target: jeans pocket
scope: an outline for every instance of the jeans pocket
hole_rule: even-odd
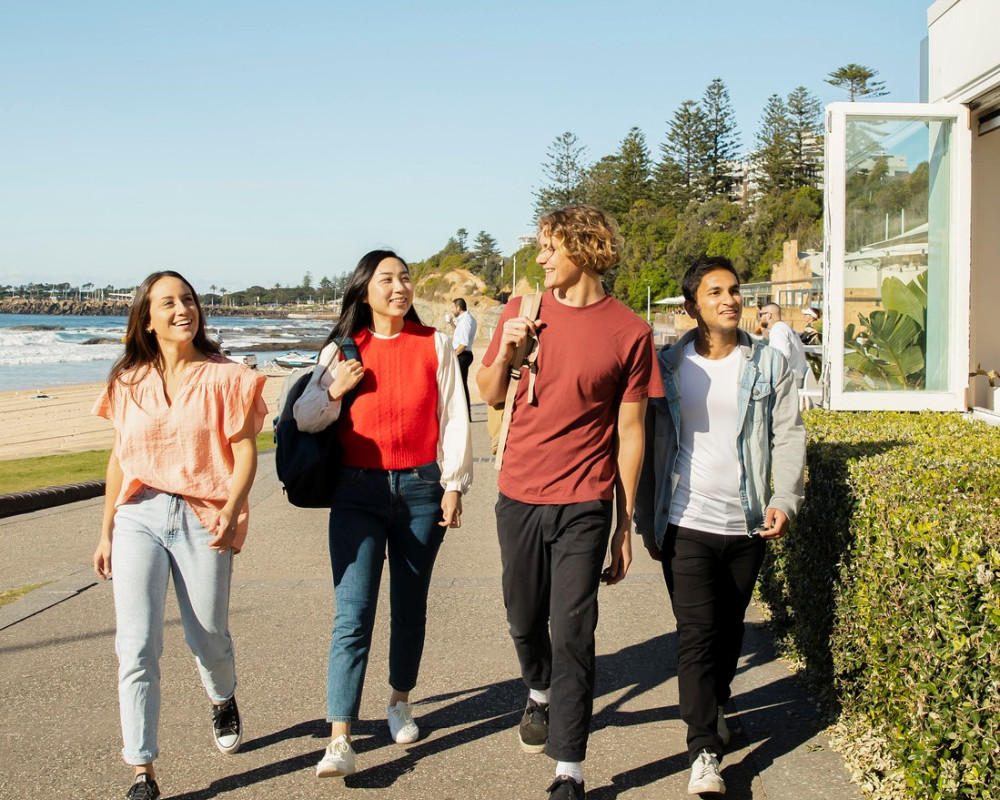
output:
[[[413,468],[413,475],[422,483],[429,485],[439,485],[441,478],[441,471],[440,467],[436,461]]]

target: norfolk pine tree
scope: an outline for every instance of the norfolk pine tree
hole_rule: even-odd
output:
[[[761,119],[760,125],[755,137],[757,148],[752,157],[758,176],[761,191],[766,194],[775,190],[785,190],[793,187],[793,170],[792,123],[785,103],[779,95],[773,93],[769,98]]]
[[[736,178],[732,175],[732,166],[738,156],[738,130],[732,105],[726,84],[719,78],[715,78],[707,87],[701,101],[701,105],[705,118],[707,151],[706,162],[706,191],[708,196],[721,195],[730,197]]]
[[[800,85],[789,94],[787,104],[791,136],[792,182],[794,186],[816,186],[823,159],[823,122],[821,101]]]
[[[587,202],[613,214],[618,214],[622,210],[617,186],[619,174],[619,160],[618,155],[606,155],[588,169],[585,182],[584,191]]]
[[[627,213],[637,201],[650,198],[651,191],[652,162],[644,135],[638,127],[632,127],[622,141],[616,154],[604,157],[590,168],[587,173],[586,192],[587,201],[618,217]]]
[[[620,200],[620,213],[627,213],[637,201],[647,199],[651,192],[652,162],[644,133],[637,127],[633,126],[621,143],[617,157],[618,176],[617,187]]]
[[[584,202],[585,180],[587,172],[585,157],[586,147],[580,144],[576,135],[568,131],[555,138],[546,153],[547,160],[543,165],[543,174],[547,183],[535,192],[535,213],[538,218],[555,209]]]
[[[874,80],[878,75],[878,71],[856,63],[850,63],[829,73],[826,82],[836,87],[845,89],[848,93],[850,102],[854,102],[857,98],[866,97],[873,98],[888,95],[884,82]]]
[[[658,200],[682,210],[690,201],[704,199],[706,191],[708,151],[709,147],[707,139],[708,131],[705,115],[698,103],[687,99],[676,111],[669,124],[665,141],[660,145],[661,159],[655,170],[654,186]]]

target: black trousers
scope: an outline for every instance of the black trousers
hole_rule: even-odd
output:
[[[728,702],[743,642],[745,615],[765,553],[766,543],[758,537],[720,535],[669,525],[661,552],[661,562],[677,625],[679,645],[678,679],[680,715],[688,727],[686,739],[691,763],[704,747],[721,756],[722,743],[717,731],[717,707]]]
[[[468,387],[468,373],[474,359],[473,353],[468,349],[457,355],[457,359],[460,370],[463,387],[467,403],[467,407],[470,421],[471,421],[471,405]]]
[[[503,596],[510,630],[527,688],[550,689],[548,756],[561,761],[584,761],[593,707],[596,664],[594,635],[598,619],[598,588],[607,550],[612,519],[612,501],[594,501],[563,505],[530,505],[500,495],[496,507],[497,526],[501,551]]]

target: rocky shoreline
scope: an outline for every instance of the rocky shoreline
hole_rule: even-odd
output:
[[[0,299],[0,314],[71,316],[127,316],[131,305],[129,301],[113,300],[33,300],[17,298]],[[220,306],[204,307],[207,317],[249,317],[284,318],[288,316],[289,310],[284,308],[275,309],[271,308]]]
[[[0,298],[0,314],[66,316],[127,316],[131,305],[128,301],[96,300],[36,300]],[[299,318],[309,317],[329,320],[329,311],[319,308],[313,313],[303,306],[291,306],[275,308],[220,306],[203,306],[207,320],[218,317],[256,317],[268,319],[285,319],[293,315]],[[452,311],[450,301],[435,297],[431,299],[416,298],[414,304],[424,323],[449,333],[450,329],[445,322],[445,313]],[[489,338],[499,319],[502,306],[496,302],[470,298],[470,310],[480,323],[477,338]]]

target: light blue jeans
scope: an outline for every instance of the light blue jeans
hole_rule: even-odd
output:
[[[370,647],[383,565],[388,555],[390,578],[390,606],[389,685],[399,692],[415,688],[425,639],[427,599],[433,566],[446,530],[442,525],[440,469],[436,461],[413,469],[390,471],[342,466],[331,507],[329,538],[335,592],[336,610],[328,666],[327,722],[348,722],[357,721]]]
[[[149,763],[158,756],[158,727],[160,707],[160,657],[162,652],[166,596],[169,578],[173,577],[185,638],[196,659],[204,685],[211,700],[219,704],[235,694],[236,682],[233,644],[227,627],[233,556],[231,551],[220,553],[207,547],[212,537],[183,498],[146,487],[116,511],[112,544],[112,579],[117,624],[116,649],[119,661],[119,695],[124,761],[133,765]]]

